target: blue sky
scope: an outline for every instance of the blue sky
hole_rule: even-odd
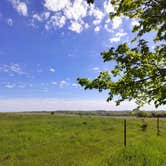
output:
[[[100,53],[104,50],[106,50],[111,46],[115,46],[123,41],[129,41],[132,37],[131,30],[133,25],[138,24],[138,20],[132,20],[122,17],[117,17],[112,21],[109,20],[109,12],[117,10],[107,1],[101,0],[90,6],[86,4],[86,0],[42,0],[38,1],[28,0],[1,0],[0,3],[0,101],[1,111],[33,110],[76,109],[115,109],[114,103],[105,104],[105,100],[107,96],[107,92],[99,93],[95,90],[89,91],[85,91],[77,84],[76,77],[83,77],[94,78],[102,70],[108,70],[113,67],[114,63],[103,63]],[[49,103],[50,107],[45,107],[38,103],[44,103]],[[127,102],[126,109],[132,108],[134,106],[129,107]],[[124,106],[116,108],[119,109],[124,109]],[[25,104],[20,105],[20,101]],[[26,106],[32,105],[31,108]],[[9,105],[9,108],[4,106]],[[88,100],[88,107],[86,104]]]

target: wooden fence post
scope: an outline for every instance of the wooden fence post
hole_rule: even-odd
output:
[[[126,119],[124,119],[124,145],[126,148]]]
[[[160,134],[159,123],[159,117],[157,117],[157,136],[161,135]]]

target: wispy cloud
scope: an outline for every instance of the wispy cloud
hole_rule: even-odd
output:
[[[49,71],[53,73],[55,73],[56,70],[54,68],[50,68]]]
[[[37,74],[38,73],[42,73],[43,71],[43,70],[40,64],[37,64],[36,69]]]
[[[3,64],[1,65],[0,66],[0,72],[10,73],[11,74],[25,75],[28,73],[25,73],[19,64]]]
[[[122,17],[115,16],[117,17],[114,17],[112,24],[112,28],[114,29],[118,29],[122,23]]]
[[[11,89],[15,87],[17,85],[15,84],[7,83],[7,84],[3,86],[6,88],[7,88]]]
[[[76,1],[68,0],[45,0],[43,4],[43,6],[45,10],[41,13],[37,13],[33,14],[32,18],[33,22],[33,26],[34,26],[34,22],[35,20],[41,23],[42,21],[45,25],[45,29],[47,30],[61,28],[67,25],[67,28],[72,31],[78,33],[82,32],[84,29],[88,29],[90,27],[94,27],[94,31],[98,32],[100,30],[99,26],[106,17],[108,17],[109,13],[110,12],[114,12],[114,7],[115,6],[111,5],[110,0],[106,1],[103,2],[103,8],[100,8],[100,9],[93,4],[94,5],[88,5],[85,0],[74,0]],[[113,27],[117,28],[121,24],[120,19],[117,18],[114,22],[115,22],[113,26]],[[89,17],[91,17],[92,21],[90,23],[85,19]],[[46,18],[44,13],[48,13]]]
[[[72,83],[71,86],[76,88],[81,87],[80,85],[76,83]]]
[[[135,27],[133,26],[138,26],[139,25],[139,21],[136,19],[132,19],[131,24],[131,28]]]
[[[28,8],[25,2],[20,2],[20,0],[10,0],[11,4],[12,2],[13,8],[15,8],[20,15],[24,16],[28,16]]]
[[[30,25],[32,25],[32,27],[39,28],[44,27],[46,31],[56,30],[60,28],[66,28],[71,31],[78,33],[80,33],[84,30],[91,28],[96,32],[98,32],[102,30],[105,30],[112,33],[112,30],[116,30],[123,27],[120,26],[122,25],[124,20],[124,16],[120,17],[116,17],[111,21],[109,17],[109,13],[111,12],[115,12],[117,7],[111,4],[111,0],[106,0],[102,2],[100,7],[99,8],[98,3],[90,4],[92,5],[87,4],[86,0],[43,0],[42,6],[42,10],[38,11],[30,11],[30,9],[28,9],[28,1],[23,2],[20,0],[9,0],[18,13],[23,16],[28,16],[31,21]],[[131,27],[138,24],[138,22],[135,18],[131,23]],[[12,19],[8,20],[8,25],[12,26],[14,21],[15,20]],[[112,40],[116,42],[117,42],[118,38],[117,37]]]
[[[59,85],[61,88],[68,85],[70,84],[65,80],[61,80],[59,84]]]
[[[99,72],[100,70],[100,68],[98,67],[94,67],[91,69],[95,72]]]
[[[73,21],[71,21],[71,25],[69,26],[69,30],[79,33],[83,30],[83,26],[82,26],[81,22]]]
[[[115,33],[115,35],[111,38],[110,39],[110,43],[115,43],[120,41],[122,37],[128,36],[127,35],[126,31],[125,33],[123,29],[122,28],[119,32]]]
[[[28,83],[16,82],[4,82],[0,84],[0,87],[8,88],[9,89],[18,88],[25,89],[23,88],[28,88],[32,87],[32,84]]]
[[[13,19],[9,18],[7,19],[7,23],[9,26],[13,26],[14,22]]]
[[[84,30],[88,29],[89,27],[94,29],[95,32],[99,32],[102,29],[108,31],[109,29],[108,27],[110,23],[111,25],[111,29],[116,29],[120,28],[120,27],[123,22],[123,17],[116,17],[111,21],[107,21],[111,19],[109,19],[109,13],[111,12],[115,12],[115,6],[111,4],[111,0],[107,0],[103,1],[100,8],[95,4],[97,3],[91,4],[92,5],[87,4],[86,0],[44,0],[42,4],[43,8],[40,12],[35,11],[31,12],[30,10],[28,13],[28,7],[26,2],[23,2],[19,0],[10,0],[13,6],[20,15],[27,16],[31,19],[31,23],[32,27],[40,27],[37,25],[43,24],[45,28],[45,30],[49,31],[50,30],[54,30],[65,27],[66,28],[71,31],[78,33],[80,33]],[[105,22],[105,24],[104,25],[101,23]],[[90,20],[92,21],[87,21]]]
[[[55,86],[56,84],[57,86],[57,82],[54,81],[50,83]]]
[[[97,32],[99,32],[100,31],[100,27],[98,26],[96,27],[95,27],[94,31]]]
[[[48,10],[56,12],[61,10],[64,9],[68,4],[69,6],[69,1],[67,0],[60,0],[62,1],[56,0],[45,0],[44,5]]]

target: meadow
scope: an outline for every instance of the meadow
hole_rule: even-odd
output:
[[[166,166],[166,118],[160,118],[160,136],[157,136],[156,125],[156,118],[146,118],[143,122],[142,118],[127,118],[127,146],[124,148],[123,141],[123,118],[100,117],[90,116],[65,116],[46,114],[28,114],[8,113],[4,114],[0,114],[0,166]],[[143,123],[147,124],[147,128],[143,130],[141,127]]]

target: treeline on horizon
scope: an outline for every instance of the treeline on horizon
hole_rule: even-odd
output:
[[[16,113],[33,114],[38,114],[42,113],[43,114],[58,115],[69,115],[86,116],[102,116],[123,117],[146,117],[153,118],[157,117],[166,118],[166,110],[152,111],[146,111],[142,110],[136,111],[128,111],[130,110],[122,111],[114,111],[98,110],[94,110],[88,111],[84,110],[80,111],[74,110],[62,110],[48,111],[42,110],[44,111],[37,111],[15,112],[2,112],[2,114]]]
[[[80,116],[84,115],[101,116],[125,116],[142,117],[166,117],[166,111],[162,110],[164,111],[106,111],[102,110],[92,111],[66,111],[58,110],[60,111],[55,111],[49,112],[53,115],[54,113],[65,114],[80,115]]]

